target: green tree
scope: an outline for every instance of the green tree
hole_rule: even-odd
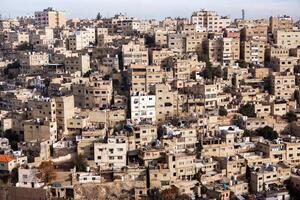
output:
[[[273,140],[278,138],[278,133],[272,128],[268,126],[264,126],[266,127],[260,128],[255,131],[257,136],[261,136],[265,138],[266,139]]]
[[[7,130],[5,131],[3,136],[8,139],[12,149],[15,151],[18,150],[18,142],[20,142],[19,134],[18,134],[14,132],[10,130],[12,129]]]
[[[102,18],[102,16],[100,12],[98,12],[96,18],[97,20],[101,20]]]
[[[222,116],[227,116],[228,112],[227,111],[224,107],[220,107],[219,110],[219,115]]]
[[[74,160],[74,163],[73,163],[76,168],[77,171],[85,171],[87,166],[87,162],[82,154],[80,154],[76,156]]]
[[[239,60],[236,62],[240,65],[238,66],[242,68],[247,68],[248,67],[248,63],[243,60]]]
[[[288,120],[286,121],[290,123],[296,121],[297,121],[297,116],[293,111],[289,111],[285,116],[285,119]]]
[[[245,116],[252,117],[256,117],[255,109],[253,104],[248,103],[244,105],[242,105],[239,109],[239,113],[240,113]]]
[[[33,47],[34,49],[33,45],[27,42],[25,42],[21,44],[16,47],[17,50],[22,51],[33,51]]]

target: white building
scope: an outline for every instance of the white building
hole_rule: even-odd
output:
[[[132,121],[138,123],[142,121],[156,122],[154,121],[156,121],[155,100],[155,95],[140,95],[140,94],[136,96],[131,96],[131,117]]]
[[[105,143],[95,143],[94,146],[94,159],[97,166],[100,166],[100,169],[119,169],[125,166],[126,166],[127,154],[128,143],[126,139],[123,137],[109,137]]]
[[[80,30],[76,31],[73,35],[69,36],[68,40],[69,44],[69,49],[73,51],[77,50],[81,50],[87,47],[91,44],[95,44],[96,42],[96,29],[94,28],[87,28]]]
[[[32,168],[28,167],[29,168],[23,168],[21,166],[18,170],[18,182],[16,185],[17,187],[32,188],[41,188],[43,185],[42,181],[39,179],[37,177],[38,170],[36,168]]]
[[[202,32],[219,32],[224,28],[229,27],[231,23],[231,19],[228,17],[221,17],[214,11],[210,11],[202,9],[203,10],[198,11],[193,13],[191,17],[191,23],[196,25],[198,30]]]

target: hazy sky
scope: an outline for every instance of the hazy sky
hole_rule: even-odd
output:
[[[233,18],[241,17],[241,9],[244,8],[246,13],[246,18],[260,18],[285,14],[289,15],[296,19],[300,19],[300,0],[0,0],[0,12],[3,17],[14,17],[24,15],[33,15],[33,12],[44,8],[51,7],[56,9],[65,11],[68,18],[78,17],[81,18],[94,18],[98,12],[101,12],[104,17],[111,16],[116,13],[125,13],[125,14],[143,19],[155,18],[160,19],[169,16],[176,17],[174,16],[189,17],[193,11],[203,8],[211,10],[215,10],[221,15],[229,15]]]

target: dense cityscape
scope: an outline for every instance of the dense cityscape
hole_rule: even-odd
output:
[[[143,20],[120,13],[110,17],[104,17],[100,11],[93,19],[66,18],[67,12],[49,7],[26,16],[14,18],[0,18],[0,200],[44,200],[48,199],[105,200],[256,200],[291,200],[300,198],[300,22],[286,14],[262,19],[247,19],[246,10],[241,9],[241,17],[235,20],[229,16],[221,16],[215,11],[200,8],[188,18],[178,18],[167,17],[162,20]]]

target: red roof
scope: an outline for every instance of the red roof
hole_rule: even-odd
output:
[[[15,160],[15,158],[10,155],[0,155],[0,162],[9,162],[13,160]]]

